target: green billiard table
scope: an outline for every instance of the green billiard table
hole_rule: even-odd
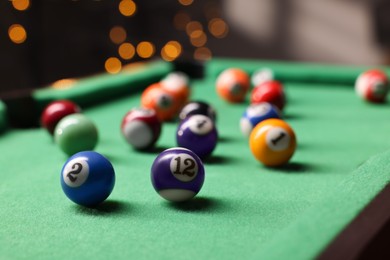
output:
[[[163,125],[162,135],[154,149],[144,152],[133,151],[120,135],[120,124],[123,116],[129,109],[139,106],[141,90],[161,78],[174,69],[173,65],[159,61],[143,64],[116,75],[99,75],[77,80],[66,86],[48,87],[34,91],[31,95],[37,120],[39,113],[51,100],[70,99],[82,106],[84,112],[99,128],[99,141],[96,151],[106,156],[112,163],[116,172],[116,184],[110,197],[96,208],[86,208],[72,203],[63,193],[60,184],[60,171],[67,157],[55,144],[47,132],[41,128],[16,129],[9,126],[0,136],[0,164],[1,170],[0,195],[0,258],[5,259],[269,259],[356,258],[388,221],[390,209],[388,186],[390,178],[390,109],[389,104],[369,104],[356,96],[353,87],[356,76],[367,68],[297,63],[218,59],[212,59],[204,64],[204,78],[191,80],[192,99],[210,102],[218,112],[217,126],[220,137],[217,147],[212,156],[204,161],[206,173],[205,183],[197,197],[188,203],[174,204],[163,200],[152,187],[150,179],[151,164],[160,151],[176,146],[175,132],[178,122],[168,122]],[[277,79],[283,82],[288,99],[283,118],[294,128],[298,142],[297,150],[288,165],[277,168],[267,168],[254,159],[249,149],[248,139],[240,133],[239,120],[248,103],[230,104],[219,98],[215,90],[215,79],[222,70],[231,67],[239,67],[252,74],[257,68],[266,67],[272,69]],[[0,104],[0,124],[4,129],[7,121],[7,101]]]

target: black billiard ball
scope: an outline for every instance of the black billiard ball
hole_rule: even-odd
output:
[[[208,117],[214,122],[215,122],[217,117],[216,112],[216,110],[209,104],[205,102],[201,101],[192,101],[183,107],[179,115],[179,118],[181,121],[193,115],[204,115]]]

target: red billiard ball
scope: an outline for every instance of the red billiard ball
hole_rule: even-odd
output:
[[[156,113],[154,110],[137,108],[133,109],[126,114],[122,120],[121,129],[122,134],[126,140],[130,145],[136,149],[146,149],[151,147],[155,144],[159,137],[161,132],[161,123],[158,118]]]
[[[254,88],[251,94],[251,104],[255,104],[259,103],[266,102],[270,103],[275,106],[280,110],[282,111],[285,105],[286,101],[284,90],[282,84],[279,82],[274,80],[272,81],[267,81],[262,83]]]
[[[369,70],[359,75],[356,81],[355,85],[355,89],[358,95],[367,101],[377,103],[384,102],[388,93],[389,89],[389,81],[387,75],[383,71],[377,70]]]
[[[173,119],[179,112],[181,107],[180,100],[173,95],[169,92],[165,90],[161,87],[161,83],[155,83],[146,88],[143,92],[141,96],[141,106],[144,108],[155,110],[156,114],[160,121],[168,121]]]
[[[250,87],[250,81],[249,77],[247,73],[240,69],[235,68],[231,68],[224,71],[218,76],[216,83],[216,89],[219,96],[225,100],[229,102],[236,103],[243,102],[248,91]]]
[[[66,116],[71,114],[80,113],[81,111],[80,107],[78,105],[71,101],[67,100],[60,100],[49,103],[43,111],[41,115],[41,124],[52,136],[55,128],[59,121]]]

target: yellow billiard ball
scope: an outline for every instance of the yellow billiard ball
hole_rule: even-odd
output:
[[[251,151],[255,158],[267,166],[279,166],[284,164],[288,162],[293,155],[295,151],[296,147],[296,137],[294,132],[292,128],[284,121],[280,119],[267,119],[260,123],[253,129],[251,133],[249,142]]]

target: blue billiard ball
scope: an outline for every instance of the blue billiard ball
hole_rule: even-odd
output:
[[[281,114],[278,108],[269,103],[265,102],[254,104],[253,104],[249,106],[243,114],[241,118],[240,123],[241,132],[242,132],[244,136],[249,136],[253,128],[259,123],[267,119],[276,118],[281,118]]]
[[[178,128],[176,137],[178,146],[186,148],[196,153],[199,157],[203,159],[210,155],[216,147],[218,139],[218,133],[214,124],[212,120],[208,117],[204,115],[192,115],[186,119],[181,122]]]
[[[185,148],[179,147],[168,149],[159,154],[153,163],[151,170],[151,180],[154,188],[160,196],[167,200],[175,202],[187,201],[195,196],[200,190],[204,182],[205,174],[203,163],[195,153]]]
[[[105,200],[112,192],[115,182],[115,173],[112,164],[103,156],[97,152],[89,151],[83,151],[75,154],[68,159],[64,165],[61,172],[61,185],[64,192],[69,199],[78,204],[89,207],[96,206]]]

